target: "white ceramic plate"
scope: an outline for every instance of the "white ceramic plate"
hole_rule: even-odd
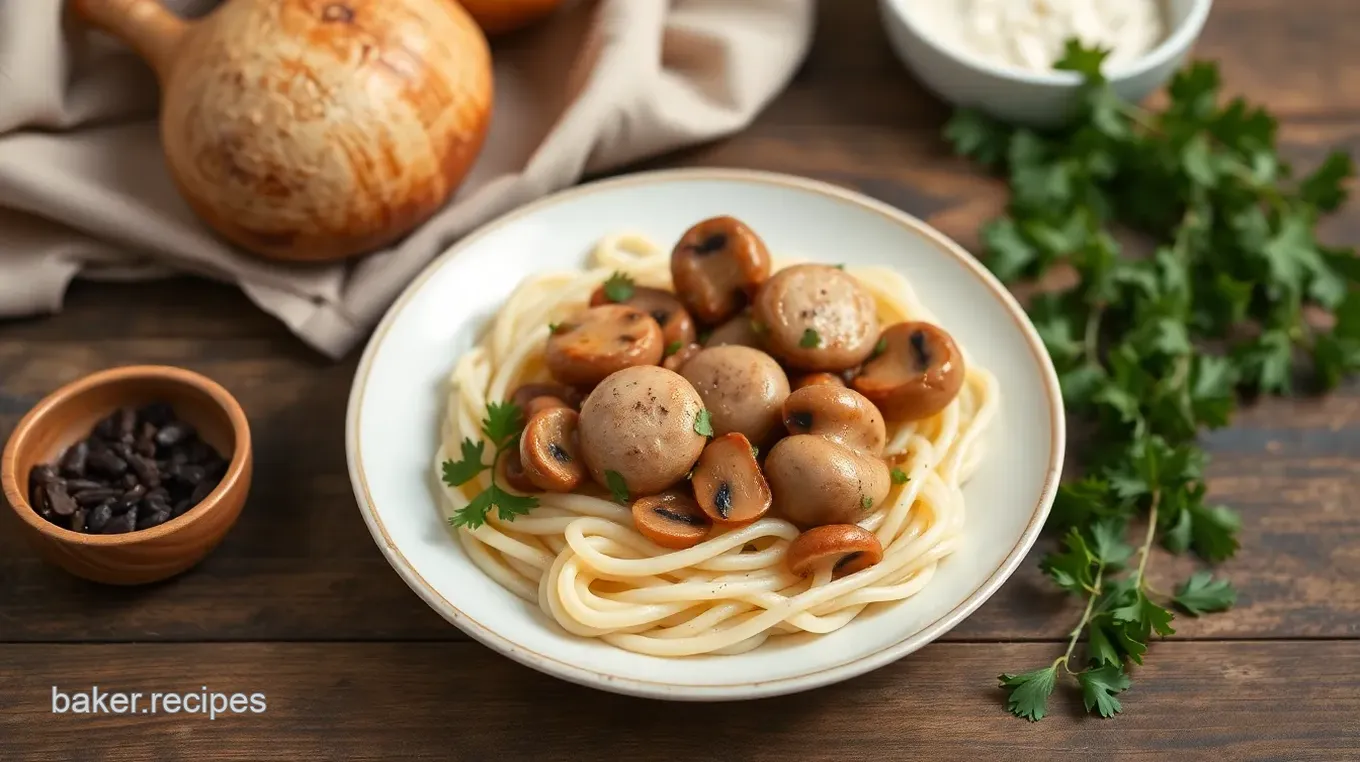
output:
[[[1057,378],[1031,324],[1006,290],[965,251],[923,223],[889,206],[834,186],[788,176],[731,170],[683,170],[639,174],[581,186],[526,206],[469,235],[431,264],[408,288],[379,325],[363,356],[352,388],[347,419],[347,450],[351,477],[360,509],[377,543],[394,568],[429,605],[472,637],[524,664],[565,679],[610,691],[660,698],[701,700],[758,698],[818,687],[878,668],[929,643],[974,611],[1008,578],[1036,538],[1054,497],[1063,457],[1065,434]],[[867,612],[829,636],[782,638],[742,655],[660,658],[626,652],[599,641],[569,635],[538,610],[492,582],[470,562],[443,522],[431,466],[448,375],[460,353],[470,348],[489,318],[525,275],[544,269],[578,267],[601,236],[628,229],[668,244],[699,219],[721,214],[740,217],[762,236],[776,256],[897,268],[909,277],[940,322],[1000,381],[1003,409],[989,432],[986,460],[964,490],[967,507],[965,538],[924,591],[909,600]]]

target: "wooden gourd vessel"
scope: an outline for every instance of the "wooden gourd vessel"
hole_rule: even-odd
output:
[[[170,175],[191,207],[212,228],[247,250],[278,259],[324,261],[365,253],[395,242],[438,210],[459,185],[481,150],[493,105],[490,54],[484,33],[460,5],[452,0],[228,0],[199,21],[180,19],[154,0],[72,0],[77,15],[130,44],[153,67],[162,88],[161,137]]]

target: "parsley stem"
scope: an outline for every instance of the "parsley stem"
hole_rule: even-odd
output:
[[[1139,550],[1140,558],[1135,577],[1135,588],[1144,590],[1144,578],[1145,570],[1150,554],[1150,549],[1155,535],[1160,497],[1160,489],[1153,491],[1151,504],[1148,517],[1148,526],[1145,539]]]
[[[1091,310],[1087,320],[1084,337],[1084,351],[1088,362],[1099,364],[1098,353],[1098,344],[1099,330],[1104,311],[1104,305],[1100,304]]]
[[[1104,568],[1102,563],[1096,574],[1093,586],[1097,593],[1090,594],[1083,614],[1079,622],[1070,634],[1068,645],[1064,654],[1053,662],[1055,667],[1061,664],[1067,672],[1074,673],[1070,666],[1070,660],[1081,635],[1085,630],[1090,621],[1098,595],[1098,591],[1101,590]]]

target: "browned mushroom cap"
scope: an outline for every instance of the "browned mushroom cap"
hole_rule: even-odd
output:
[[[783,421],[790,434],[812,434],[832,439],[853,449],[877,456],[881,454],[886,442],[886,427],[881,413],[866,397],[848,388],[826,384],[817,384],[793,391],[783,403]]]
[[[814,372],[796,376],[790,379],[790,385],[793,390],[797,390],[808,386],[819,385],[828,385],[842,387],[846,386],[845,381],[838,375],[832,373],[822,372]]]
[[[588,308],[572,320],[558,326],[547,342],[546,364],[552,376],[561,383],[584,386],[594,385],[613,372],[633,366],[655,365],[661,361],[665,345],[659,325],[646,313],[631,306],[612,304]]]
[[[574,409],[578,408],[582,399],[581,393],[572,387],[563,384],[543,382],[533,382],[520,385],[511,395],[512,402],[526,412],[526,419],[528,415],[527,411],[533,399],[540,397],[555,398],[567,406]]]
[[[519,454],[522,467],[528,479],[540,489],[555,492],[569,492],[579,486],[586,477],[585,467],[579,456],[578,439],[578,412],[564,406],[542,409],[530,418],[520,438]],[[551,399],[540,397],[534,400]]]
[[[496,475],[499,482],[507,485],[517,492],[528,493],[538,492],[539,488],[530,480],[523,467],[519,451],[513,447],[502,456],[496,466]]]
[[[682,375],[693,385],[710,413],[714,435],[720,437],[731,432],[741,433],[754,443],[766,444],[781,424],[783,403],[789,392],[789,384],[783,370],[773,358],[760,350],[742,346],[729,345],[704,349],[687,362],[681,370]]]
[[[773,496],[773,506],[776,512],[800,527],[852,523],[862,520],[886,498],[891,486],[890,471],[882,459],[823,436],[796,435],[783,438],[769,451],[764,463],[765,474]]]
[[[774,274],[760,290],[754,304],[754,317],[765,329],[766,345],[771,354],[793,367],[810,371],[835,371],[847,369],[863,362],[873,350],[879,327],[875,303],[871,295],[857,279],[838,268],[824,265],[806,264],[789,267]]]
[[[662,366],[669,370],[680,372],[686,362],[697,354],[703,349],[702,345],[696,343],[692,343],[682,347],[677,351],[667,356],[662,362]]]
[[[739,433],[731,433],[715,439],[705,448],[696,465],[691,479],[696,499],[699,505],[713,522],[726,525],[748,524],[760,518],[770,509],[772,499],[770,488],[756,461],[755,452],[747,438]]]
[[[551,396],[539,396],[531,399],[522,409],[522,413],[526,421],[542,410],[557,408],[570,409],[562,399]]]
[[[678,341],[682,345],[695,342],[696,330],[691,316],[674,294],[664,290],[645,287],[633,287],[632,296],[617,303],[634,307],[650,315],[661,327],[665,344],[670,345]],[[593,307],[612,303],[602,285],[593,292],[589,304]]]
[[[761,284],[770,276],[770,257],[764,243],[751,229],[735,218],[724,216],[705,220],[691,227],[681,238],[672,252],[671,268],[676,294],[696,319],[711,326],[739,312]]]
[[[804,531],[790,545],[786,554],[786,562],[790,571],[795,575],[804,576],[812,573],[825,564],[831,564],[836,577],[849,575],[876,564],[882,560],[883,550],[880,542],[874,534],[854,524],[823,525]]]
[[[695,431],[695,424],[703,405],[699,395],[680,374],[655,366],[639,366],[619,371],[604,379],[591,393],[582,405],[578,427],[581,454],[595,481],[608,489],[610,472],[618,474],[632,496],[656,494],[682,480],[697,460],[708,438]]]
[[[852,381],[853,387],[870,400],[889,418],[896,420],[920,420],[939,413],[956,397],[965,380],[965,367],[962,353],[950,335],[937,325],[923,322],[907,322],[893,325],[884,330],[880,342],[882,351],[869,361]]]
[[[711,522],[695,501],[689,496],[677,490],[669,490],[657,495],[644,497],[634,502],[632,512],[635,527],[645,537],[661,547],[678,550],[691,547],[704,539],[710,531]]]
[[[708,347],[713,347],[727,345],[739,345],[764,350],[764,342],[763,327],[757,327],[754,318],[748,313],[742,313],[715,328],[709,335],[704,343]]]

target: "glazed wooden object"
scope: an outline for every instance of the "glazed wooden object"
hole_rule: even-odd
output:
[[[154,0],[72,0],[76,14],[127,42],[149,62],[162,84],[161,137],[171,176],[191,207],[212,227],[240,246],[266,256],[292,260],[332,260],[370,251],[396,241],[439,209],[461,182],[481,150],[493,104],[490,56],[485,36],[465,10],[452,0],[229,0],[198,21],[181,20]]]
[[[217,546],[239,516],[251,486],[253,459],[248,423],[240,406],[222,386],[196,373],[168,366],[133,366],[99,372],[73,382],[46,397],[18,423],[0,458],[0,481],[6,500],[19,517],[27,540],[44,558],[76,575],[97,582],[125,585],[153,582],[177,575],[200,561]],[[66,448],[88,435],[99,421],[123,405],[140,405],[155,401],[169,402],[180,418],[194,426],[203,439],[231,461],[221,483],[199,504],[160,526],[124,534],[88,535],[59,527],[41,518],[29,504],[28,477],[34,465],[53,463]]]

